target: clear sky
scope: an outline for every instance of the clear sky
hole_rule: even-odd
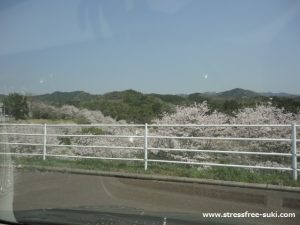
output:
[[[300,94],[300,1],[276,0],[108,0],[0,0],[0,93],[8,93],[14,91],[34,94],[47,93],[55,91],[69,91],[80,90],[99,94],[115,90],[133,89],[148,93],[152,92],[174,94],[213,91],[223,91],[237,87],[259,91],[285,92]]]

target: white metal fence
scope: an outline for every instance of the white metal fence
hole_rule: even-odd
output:
[[[18,153],[0,151],[0,154],[5,154],[27,156],[42,156],[44,161],[48,157],[59,157],[99,159],[116,160],[139,161],[143,162],[146,171],[148,168],[148,163],[154,162],[159,163],[166,163],[183,164],[209,166],[215,166],[241,168],[262,169],[287,171],[291,171],[293,179],[297,181],[297,175],[299,170],[297,164],[297,156],[300,156],[297,152],[297,144],[300,140],[297,137],[297,129],[300,125],[292,124],[291,125],[279,124],[262,125],[256,124],[252,125],[238,124],[208,124],[204,125],[188,124],[184,125],[180,124],[86,124],[82,125],[76,124],[0,124],[0,128],[12,126],[18,127],[27,126],[34,126],[39,127],[44,131],[40,133],[14,132],[1,132],[0,135],[11,136],[39,136],[43,139],[42,143],[36,143],[1,141],[0,145],[36,146],[43,148],[41,153],[18,152]],[[199,153],[214,153],[240,155],[258,155],[267,156],[290,157],[290,167],[248,165],[225,163],[197,162],[174,160],[156,159],[148,158],[150,151],[188,152]],[[290,144],[290,152],[279,152],[247,151],[223,150],[201,149],[176,148],[154,147],[148,146],[148,142],[153,139],[170,139],[193,140],[212,140],[235,141],[277,142],[284,142]],[[237,128],[242,127],[255,128],[267,127],[272,128],[284,128],[290,130],[290,138],[240,137],[226,137],[204,136],[177,136],[153,135],[148,129],[177,128],[215,128],[226,127]],[[47,147],[74,147],[116,149],[139,150],[143,151],[143,157],[138,158],[132,157],[113,157],[91,156],[74,155],[52,154],[47,151]],[[49,137],[86,137],[109,138],[133,138],[142,140],[143,146],[125,146],[85,145],[63,144],[53,144],[46,142]],[[76,127],[80,128],[85,127],[135,127],[143,130],[143,135],[125,135],[103,134],[60,134],[47,132],[50,127]]]

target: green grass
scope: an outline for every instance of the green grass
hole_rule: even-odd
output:
[[[251,183],[257,183],[300,187],[300,181],[298,180],[297,182],[292,180],[291,172],[285,171],[255,170],[251,171],[246,169],[219,167],[214,167],[206,169],[202,169],[195,166],[170,164],[148,163],[148,170],[144,172],[144,166],[142,162],[124,162],[108,160],[88,159],[66,159],[48,158],[44,161],[39,157],[15,157],[13,158],[15,165],[19,165],[49,167],[67,168],[76,169],[83,169],[97,171],[111,171],[144,174],[151,174],[175,176],[183,177],[198,178],[219,180],[244,182]]]

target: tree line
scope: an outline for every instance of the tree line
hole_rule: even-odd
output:
[[[174,113],[176,106],[190,106],[196,103],[201,103],[206,101],[210,109],[210,113],[216,111],[224,113],[228,115],[234,115],[244,108],[253,108],[259,105],[265,105],[269,104],[282,109],[286,112],[299,113],[300,105],[300,98],[275,97],[271,98],[267,97],[259,96],[244,98],[223,98],[211,96],[207,96],[197,93],[185,96],[173,95],[145,94],[131,90],[120,92],[112,92],[102,97],[98,97],[94,98],[86,96],[84,100],[68,101],[63,102],[63,104],[58,101],[49,102],[45,101],[43,103],[58,107],[67,104],[80,108],[85,108],[91,110],[97,110],[102,112],[105,116],[109,116],[116,120],[126,120],[127,122],[142,123],[150,122],[154,119],[160,118],[165,114]],[[34,98],[25,96],[17,93],[12,93],[3,98],[3,105],[6,113],[18,120],[21,119],[25,119],[29,117],[37,119],[56,119],[56,115],[52,114],[46,109],[48,108],[36,110],[30,106],[29,101],[41,101]]]

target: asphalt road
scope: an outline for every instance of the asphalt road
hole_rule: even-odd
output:
[[[192,214],[200,215],[204,212],[256,212],[260,213],[271,212],[296,212],[296,218],[261,218],[257,219],[243,218],[235,218],[236,222],[247,221],[251,221],[262,224],[300,224],[300,194],[296,192],[289,192],[232,187],[216,185],[212,185],[146,180],[86,175],[52,172],[31,172],[17,171],[15,175],[14,190],[14,202],[13,207],[16,212],[26,210],[56,208],[97,207],[101,208],[106,207],[117,207],[121,209],[133,208],[139,210],[140,214],[148,212]]]

